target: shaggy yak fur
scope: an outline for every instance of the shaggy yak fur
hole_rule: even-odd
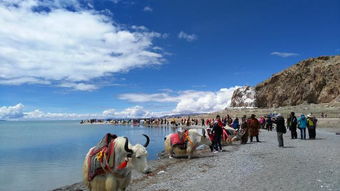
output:
[[[120,190],[124,191],[130,183],[131,179],[131,170],[134,169],[142,173],[149,173],[150,169],[147,163],[147,152],[146,147],[149,141],[145,145],[137,144],[132,146],[129,142],[128,145],[127,143],[129,152],[126,151],[125,144],[128,138],[121,137],[117,137],[114,141],[115,143],[114,152],[114,157],[110,156],[109,165],[114,166],[113,170],[115,174],[107,172],[106,174],[94,176],[93,180],[89,181],[88,176],[89,167],[88,166],[88,158],[92,148],[90,149],[85,158],[83,165],[83,180],[86,186],[92,191],[116,191]],[[126,167],[122,169],[116,169],[117,166],[123,162],[124,162],[127,157],[130,157]]]
[[[196,129],[191,129],[189,130],[188,131],[188,135],[190,139],[192,143],[190,143],[190,141],[187,141],[186,145],[187,143],[186,149],[182,149],[178,147],[175,146],[174,151],[176,157],[179,157],[188,156],[189,160],[192,157],[194,152],[198,146],[202,145],[206,145],[210,146],[212,143],[207,135],[206,130],[203,129],[204,132],[202,136]],[[167,135],[164,142],[165,150],[165,152],[169,154],[170,156],[171,148],[170,138],[171,134]]]

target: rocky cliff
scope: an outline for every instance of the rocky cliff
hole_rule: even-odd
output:
[[[236,89],[233,93],[231,104],[231,107],[255,107],[255,88],[253,87],[247,86],[243,86],[243,87]]]
[[[260,107],[277,107],[282,106],[297,105],[305,103],[326,103],[340,101],[340,56],[322,56],[317,58],[311,58],[300,62],[279,73],[275,74],[270,78],[259,84],[254,87],[255,91],[255,106]],[[231,107],[243,107],[242,104],[240,90],[235,90],[233,97]]]

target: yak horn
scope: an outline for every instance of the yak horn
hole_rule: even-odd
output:
[[[204,137],[206,137],[206,133],[204,129],[202,129],[203,138]]]
[[[132,154],[133,152],[133,150],[129,149],[128,146],[128,138],[127,137],[123,137],[126,139],[124,147],[125,151]]]
[[[143,145],[145,148],[149,145],[150,139],[146,134],[144,134],[142,135],[146,137],[146,143]]]

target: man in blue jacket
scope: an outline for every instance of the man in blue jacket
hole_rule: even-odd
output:
[[[301,135],[301,139],[306,139],[306,131],[307,123],[307,119],[306,119],[304,114],[302,114],[298,120],[298,128],[300,129]]]

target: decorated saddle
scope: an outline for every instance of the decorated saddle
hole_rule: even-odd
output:
[[[89,168],[88,174],[88,178],[90,182],[95,176],[106,173],[105,172],[105,168],[111,168],[107,165],[109,162],[109,158],[114,151],[114,142],[113,140],[117,138],[117,136],[113,134],[107,133],[90,152],[88,159],[88,170]],[[106,161],[103,160],[107,159],[106,160]],[[105,164],[104,166],[102,165]]]
[[[186,130],[182,133],[178,132],[179,133],[174,133],[171,135],[170,136],[170,142],[171,146],[177,146],[182,149],[186,149],[186,146],[189,139],[188,138],[188,130]]]

